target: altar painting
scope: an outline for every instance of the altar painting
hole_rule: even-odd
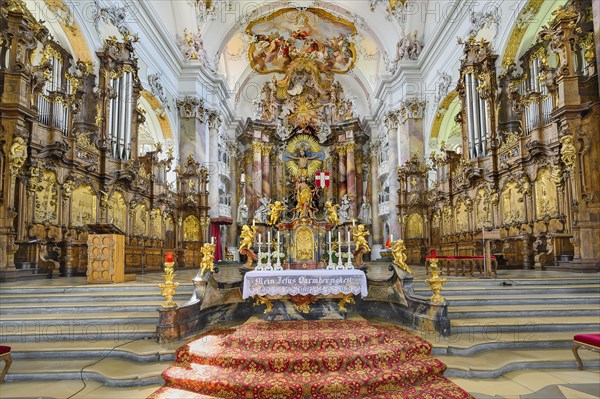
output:
[[[246,33],[252,36],[254,40],[249,50],[249,55],[251,67],[260,73],[285,72],[289,64],[294,60],[305,57],[314,61],[323,72],[347,73],[354,66],[356,55],[356,50],[350,39],[357,31],[353,23],[342,19],[322,10],[311,8],[304,10],[299,10],[295,8],[286,8],[278,11],[249,24]]]

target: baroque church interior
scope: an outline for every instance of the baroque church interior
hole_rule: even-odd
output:
[[[0,7],[0,361],[2,397],[107,398],[600,398],[600,239],[600,3],[589,0],[357,0],[347,1],[145,0],[2,0]]]

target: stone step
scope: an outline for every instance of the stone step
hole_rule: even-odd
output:
[[[160,293],[160,288],[154,283],[114,283],[116,284],[86,285],[65,285],[46,287],[16,286],[3,286],[0,290],[0,296],[11,295],[18,295],[22,296],[29,295],[68,294],[87,293],[85,294],[108,293],[121,293],[130,291],[148,293]],[[193,284],[187,282],[185,283],[180,282],[178,290],[193,290]]]
[[[104,320],[101,322],[79,323],[66,322],[58,319],[53,323],[44,323],[40,322],[31,324],[23,324],[16,322],[9,324],[4,324],[0,329],[0,343],[15,346],[14,344],[34,342],[54,343],[62,341],[71,341],[120,340],[130,340],[148,338],[155,339],[156,325],[156,321],[150,324],[136,323],[129,322],[125,319],[123,323],[116,323],[109,320]]]
[[[515,295],[508,298],[504,295],[490,295],[478,297],[457,295],[448,299],[449,308],[457,306],[484,305],[517,305],[546,304],[550,303],[557,304],[577,304],[600,303],[600,295],[596,294],[563,294],[551,295],[545,293],[534,293],[527,295]]]
[[[48,326],[50,327],[64,325],[88,325],[102,323],[111,323],[117,325],[126,325],[149,324],[158,322],[158,312],[112,312],[78,313],[47,313],[25,314],[7,314],[0,315],[0,331],[4,331],[15,327]]]
[[[600,302],[595,303],[579,304],[546,304],[542,306],[538,305],[491,305],[459,306],[453,305],[448,308],[450,319],[481,318],[493,318],[510,316],[511,317],[550,316],[561,317],[566,314],[570,316],[596,316],[600,321]]]
[[[432,354],[436,355],[451,355],[466,356],[484,352],[491,350],[508,349],[534,349],[571,348],[573,341],[573,336],[581,332],[578,330],[550,332],[542,332],[531,330],[525,331],[501,332],[490,340],[487,333],[473,332],[454,333],[448,337],[443,337],[436,334],[418,334],[424,339],[430,342],[433,346]]]
[[[576,369],[577,365],[573,354],[569,348],[562,348],[558,349],[538,349],[516,350],[505,349],[499,350],[492,350],[464,357],[441,355],[436,357],[447,365],[448,369],[444,375],[448,377],[473,378],[496,378],[508,372],[518,370],[545,369],[557,369],[561,368]],[[600,367],[600,358],[597,353],[583,350],[578,352],[587,368]]]
[[[121,358],[140,363],[145,363],[161,361],[175,361],[175,350],[184,343],[178,342],[167,344],[160,344],[152,339],[143,339],[132,341],[128,339],[114,339],[112,340],[77,341],[70,341],[54,342],[51,346],[46,342],[20,342],[12,343],[12,359],[50,359],[85,358]]]
[[[465,333],[484,333],[488,339],[493,340],[498,334],[511,333],[518,333],[527,334],[536,333],[542,331],[589,331],[600,330],[600,318],[593,316],[566,316],[562,315],[560,318],[539,316],[533,317],[502,317],[490,318],[486,317],[458,318],[451,319],[451,328],[452,334]]]
[[[579,277],[573,278],[544,278],[544,280],[536,279],[521,279],[513,280],[500,277],[489,279],[470,278],[449,276],[442,276],[448,279],[443,287],[453,288],[457,287],[460,288],[468,286],[471,287],[503,287],[508,286],[557,287],[562,287],[574,285],[583,285],[598,284],[589,278],[583,278]],[[428,284],[421,280],[413,282],[413,287],[418,288],[429,288]]]
[[[155,312],[161,307],[162,301],[145,301],[141,304],[131,301],[116,301],[112,302],[105,301],[101,302],[95,302],[92,307],[90,303],[72,302],[57,302],[43,309],[43,313],[70,313],[74,312],[81,313],[118,312]],[[32,303],[3,304],[0,308],[0,315],[35,314],[40,313],[40,305]],[[186,302],[182,300],[180,303]]]
[[[46,295],[21,294],[1,295],[2,304],[41,303],[52,303],[69,301],[76,302],[99,302],[112,301],[116,302],[121,301],[143,302],[150,301],[154,302],[159,301],[164,301],[164,297],[160,296],[160,291],[153,294],[141,292],[126,292],[119,293],[96,293],[93,295],[87,295],[83,293],[78,294]],[[187,293],[179,291],[174,297],[175,302],[185,302],[191,297],[192,289]]]
[[[538,293],[568,294],[585,293],[591,293],[600,294],[600,284],[589,284],[577,284],[565,286],[560,285],[556,286],[543,285],[521,286],[503,286],[499,285],[495,286],[485,287],[467,285],[448,287],[444,286],[443,292],[445,296],[449,296],[458,294],[463,295],[475,296],[500,295],[524,295]],[[414,292],[420,292],[424,291],[431,292],[428,286],[414,287]]]
[[[79,379],[99,381],[108,386],[121,387],[141,386],[155,384],[160,384],[164,382],[161,376],[162,372],[170,366],[170,361],[143,363],[133,362],[125,359],[113,358],[101,359],[84,357],[75,359],[66,358],[59,361],[55,359],[47,360],[41,359],[23,359],[13,362],[10,372],[6,376],[6,381],[55,380],[66,380]]]

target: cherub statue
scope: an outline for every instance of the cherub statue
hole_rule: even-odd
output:
[[[280,216],[281,212],[285,210],[285,206],[283,205],[281,201],[275,201],[275,203],[269,205],[270,215],[270,219],[268,223],[270,225],[275,225],[277,222]]]
[[[355,254],[354,252],[355,260],[355,264],[360,267],[364,265],[364,262],[362,258],[363,254],[372,251],[366,239],[366,237],[371,234],[365,230],[365,225],[359,225],[352,228],[353,237],[356,247]]]
[[[259,259],[253,250],[253,245],[254,239],[256,235],[256,227],[252,226],[244,225],[240,236],[241,242],[239,249],[239,253],[242,255],[246,255],[248,259],[245,265],[246,268],[252,268],[252,261]]]
[[[201,249],[201,252],[203,256],[201,262],[201,269],[200,274],[203,275],[207,270],[214,274],[214,257],[216,245],[211,243],[205,243]]]
[[[325,204],[326,209],[327,213],[327,221],[333,225],[333,227],[339,226],[340,222],[337,212],[338,207],[339,209],[339,205],[333,205],[331,201],[327,201]]]
[[[412,274],[412,270],[410,268],[406,263],[407,256],[405,252],[406,248],[403,240],[398,240],[393,243],[392,248],[392,254],[394,259],[393,263],[399,267],[403,270],[411,274]]]

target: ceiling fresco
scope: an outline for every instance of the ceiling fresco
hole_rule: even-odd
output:
[[[352,40],[357,31],[354,24],[320,9],[309,8],[304,10],[295,8],[286,8],[261,18],[249,24],[246,33],[255,39],[249,49],[249,57],[252,68],[260,73],[286,72],[288,66],[298,59],[305,58],[312,60],[319,68],[323,72],[345,73],[352,69],[356,60],[356,50]]]

